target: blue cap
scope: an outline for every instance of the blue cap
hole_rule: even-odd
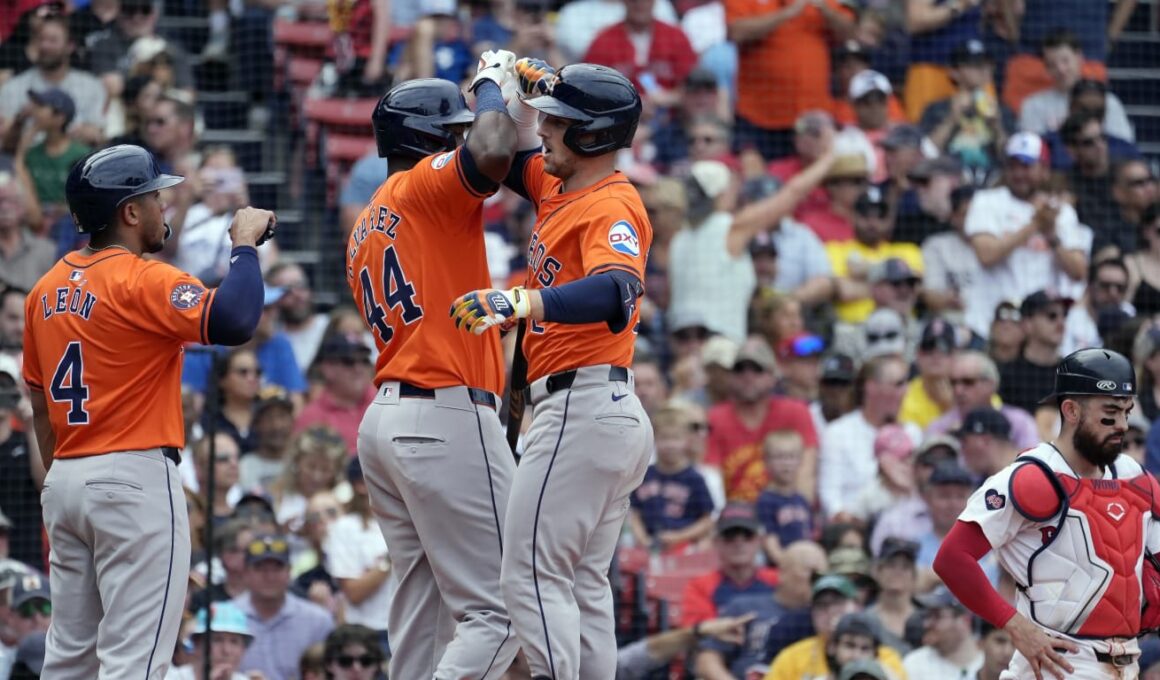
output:
[[[247,619],[243,611],[236,605],[228,601],[212,603],[209,608],[212,613],[212,631],[216,633],[220,632],[237,634],[252,638]],[[195,635],[204,634],[207,629],[207,620],[206,609],[202,608],[197,611],[195,627],[191,634]]]
[[[286,287],[266,286],[264,292],[264,299],[263,306],[268,307],[277,303],[286,294]]]
[[[66,128],[70,124],[75,116],[76,108],[73,98],[63,90],[58,88],[46,88],[46,89],[30,91],[28,95],[33,102],[40,105],[47,106],[57,113],[65,116],[64,124]]]

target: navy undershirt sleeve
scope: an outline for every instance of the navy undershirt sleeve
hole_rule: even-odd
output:
[[[604,272],[556,287],[540,289],[544,310],[544,321],[569,324],[581,324],[607,322],[613,333],[623,330],[632,314],[637,295],[635,290],[631,290],[632,303],[626,306],[622,292],[633,288],[632,281],[636,281],[635,277],[617,272]],[[628,282],[621,279],[633,279]]]
[[[250,340],[256,329],[263,310],[264,296],[264,286],[257,251],[252,246],[239,246],[231,251],[231,268],[218,287],[209,312],[207,333],[210,343],[231,346],[240,345]]]
[[[468,146],[464,145],[459,149],[459,158],[463,175],[473,190],[482,195],[489,195],[495,192],[499,185],[480,171]]]
[[[503,182],[505,186],[514,191],[522,197],[530,201],[531,199],[527,192],[523,179],[525,166],[528,160],[537,153],[541,153],[539,148],[517,152],[513,159],[512,164],[507,176]]]

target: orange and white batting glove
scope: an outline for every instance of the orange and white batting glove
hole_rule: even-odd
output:
[[[507,290],[483,289],[469,292],[453,302],[449,314],[454,320],[456,327],[479,336],[494,326],[507,327],[516,320],[528,317],[531,313],[531,301],[527,292],[522,286]]]

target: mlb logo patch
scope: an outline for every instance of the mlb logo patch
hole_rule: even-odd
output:
[[[985,493],[984,500],[988,510],[992,510],[993,511],[1002,509],[1005,505],[1006,500],[1005,495],[999,493],[993,489],[988,489]]]
[[[629,222],[622,220],[613,224],[610,228],[608,236],[609,245],[616,251],[622,253],[635,257],[640,255],[640,243],[636,230]]]
[[[82,270],[77,270],[73,269],[69,276],[69,281],[74,283],[82,280],[84,274]]]

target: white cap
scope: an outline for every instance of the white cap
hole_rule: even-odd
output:
[[[146,36],[136,39],[129,50],[129,57],[130,63],[134,66],[151,60],[161,54],[167,51],[168,46],[166,40],[162,38],[154,36]]]
[[[873,70],[867,69],[858,73],[851,79],[848,92],[850,100],[855,101],[874,91],[878,91],[888,95],[892,94],[892,88],[889,79],[881,73]]]
[[[1006,157],[1015,158],[1025,163],[1040,163],[1043,159],[1044,146],[1042,140],[1037,134],[1029,132],[1019,132],[1010,137],[1005,147]]]
[[[863,359],[868,359],[878,356],[895,354],[900,355],[905,353],[907,339],[904,320],[898,312],[889,308],[878,308],[867,319],[863,326],[866,342]]]
[[[739,347],[734,341],[723,335],[715,335],[707,340],[702,346],[700,356],[702,366],[717,365],[730,370],[734,365]]]
[[[728,187],[733,173],[720,161],[704,160],[692,164],[690,172],[703,192],[710,198],[716,198]]]

